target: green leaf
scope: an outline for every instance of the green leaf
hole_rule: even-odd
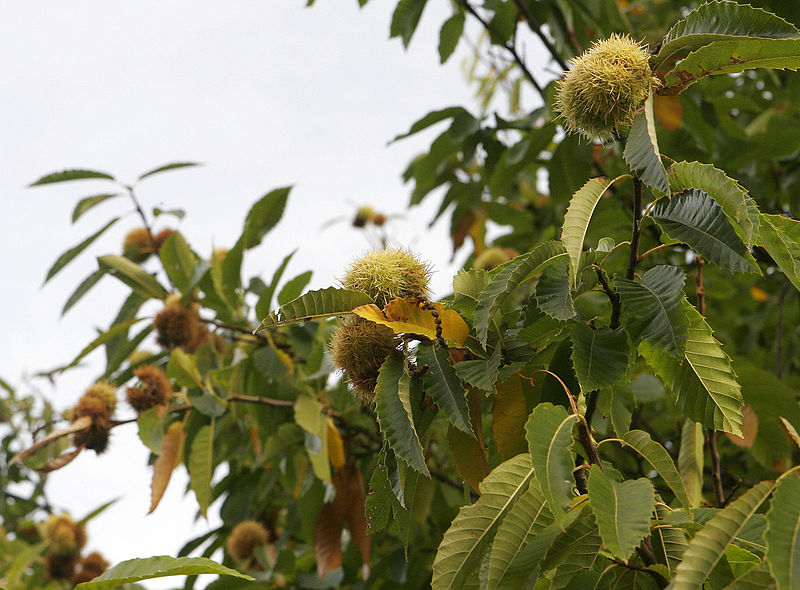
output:
[[[650,534],[650,518],[655,506],[655,497],[652,483],[646,478],[617,482],[606,475],[600,466],[594,464],[590,470],[588,481],[589,503],[595,515],[603,542],[604,547],[620,560],[627,561],[641,541]]]
[[[616,382],[611,388],[611,398],[609,412],[611,421],[615,432],[620,436],[629,431],[633,412],[636,407],[636,400],[634,392],[630,385],[627,383]]]
[[[479,295],[474,314],[474,329],[481,344],[485,347],[487,341],[490,318],[495,312],[517,287],[550,264],[567,255],[563,243],[556,241],[549,241],[540,245],[530,252],[521,255],[496,268],[489,282]]]
[[[760,220],[757,204],[744,188],[735,180],[729,177],[721,170],[710,164],[683,161],[672,164],[667,171],[670,186],[673,192],[683,192],[692,187],[704,191],[720,205],[740,237],[746,245],[752,246],[758,235]]]
[[[312,271],[307,271],[295,277],[285,284],[278,294],[278,304],[282,306],[289,302],[294,300],[299,297],[312,278]]]
[[[160,454],[161,444],[166,430],[168,415],[163,406],[156,406],[141,413],[137,418],[138,434],[139,438],[146,447],[153,453],[157,455]]]
[[[573,345],[572,357],[573,365],[581,387],[581,391],[587,392],[613,384],[625,374],[629,366],[630,354],[628,338],[624,330],[620,328],[614,330],[604,327],[593,329],[585,324],[575,324],[571,330],[571,338]]]
[[[116,222],[120,218],[116,217],[111,220],[99,230],[75,246],[64,252],[55,262],[48,271],[44,282],[46,283],[71,261],[88,247]]]
[[[76,180],[91,179],[98,179],[115,180],[114,177],[106,173],[96,171],[79,169],[74,169],[70,170],[65,170],[61,172],[52,173],[42,177],[30,185],[31,187],[49,184]]]
[[[674,571],[678,564],[682,561],[684,552],[688,546],[688,544],[685,532],[680,527],[666,526],[664,520],[673,512],[668,508],[657,504],[656,509],[656,514],[658,519],[657,524],[662,526],[654,527],[651,534],[651,543],[656,553],[657,561],[668,565],[669,571]],[[661,502],[660,498],[656,495],[656,501]]]
[[[568,585],[575,575],[591,568],[599,557],[602,542],[594,514],[590,511],[584,509],[578,519],[566,527],[566,532],[553,540],[541,565],[543,570],[547,570],[557,567],[551,588],[562,588]]]
[[[256,311],[257,317],[263,317],[269,314],[271,308],[272,300],[275,291],[289,262],[298,249],[295,249],[285,257],[273,275],[271,282],[260,294],[256,307]]]
[[[55,370],[54,372],[62,372],[75,366],[87,355],[94,350],[119,336],[126,333],[129,328],[135,324],[146,318],[135,318],[127,321],[114,324],[108,331],[102,332],[75,357],[69,364]]]
[[[541,538],[535,541],[539,537],[552,539],[561,531],[556,527],[546,530],[555,522],[552,514],[548,508],[544,497],[535,479],[531,479],[527,489],[514,504],[498,528],[490,553],[490,565],[487,588],[491,590],[502,588],[522,587],[539,562],[544,556],[548,544],[541,543]],[[537,551],[527,551],[534,542],[538,544]]]
[[[572,443],[572,433],[577,419],[575,415],[568,414],[564,408],[545,401],[535,407],[526,424],[526,435],[533,464],[541,490],[557,523],[563,523],[571,498],[571,491],[574,485],[572,474],[574,464],[570,447]]]
[[[387,454],[393,452],[384,446],[379,455],[376,466],[369,483],[369,492],[366,496],[365,511],[368,533],[374,534],[384,529],[389,525],[393,512],[393,507],[399,503],[392,489],[387,462]]]
[[[121,256],[113,255],[106,255],[98,258],[99,263],[101,268],[109,269],[107,272],[131,287],[134,291],[147,298],[152,298],[165,299],[167,295],[167,291],[153,276],[148,273],[139,265]]]
[[[574,288],[577,283],[577,272],[588,226],[594,211],[600,200],[612,184],[623,178],[629,177],[629,175],[623,175],[611,180],[604,178],[594,178],[589,180],[577,191],[572,195],[569,206],[565,214],[561,235],[561,240],[569,257],[570,265],[570,283]]]
[[[690,507],[699,507],[702,501],[704,454],[704,432],[701,424],[686,418],[682,427],[681,440],[678,459],[678,468],[690,502]]]
[[[784,476],[778,481],[767,518],[767,529],[764,535],[767,546],[766,558],[776,582],[778,590],[789,590],[800,588],[800,479],[795,472]]]
[[[573,318],[576,314],[570,290],[569,260],[563,259],[545,268],[536,284],[536,303],[540,310],[556,320],[563,321]]]
[[[498,345],[488,359],[471,360],[459,362],[453,367],[458,378],[472,386],[487,392],[494,391],[496,382],[498,377],[498,371],[502,358],[502,348]]]
[[[105,269],[100,268],[89,275],[75,290],[70,296],[63,307],[61,314],[62,316],[84,296],[106,273]]]
[[[179,232],[174,231],[162,245],[158,252],[166,272],[174,286],[182,293],[186,293],[189,289],[192,282],[197,264],[197,259],[184,238]]]
[[[297,322],[306,321],[334,316],[350,312],[357,307],[372,303],[372,299],[364,292],[331,287],[324,289],[311,291],[271,312],[261,323],[257,331]]]
[[[758,8],[726,0],[720,1],[712,0],[696,8],[671,28],[665,36],[657,56],[650,61],[655,69],[662,67],[664,63],[674,61],[679,57],[713,42],[735,38],[749,39],[756,38],[769,39],[799,37],[800,33],[795,27],[782,18]]]
[[[762,561],[760,565],[749,570],[745,575],[726,586],[723,590],[775,590],[776,584],[770,572],[768,565],[766,561]]]
[[[445,120],[454,118],[460,115],[470,115],[462,106],[456,106],[430,112],[420,119],[416,121],[406,133],[397,136],[391,141],[394,142],[406,138],[419,132],[435,124]]]
[[[674,95],[683,92],[686,88],[705,76],[741,73],[748,69],[763,68],[797,70],[800,66],[800,39],[762,39],[755,38],[730,41],[718,41],[700,48],[689,55],[664,77],[664,84],[658,94]]]
[[[636,173],[643,183],[659,192],[669,196],[670,190],[665,169],[661,161],[661,157],[656,134],[653,106],[653,96],[651,88],[643,109],[635,115],[623,153],[623,157],[630,167]]]
[[[770,481],[765,481],[756,485],[713,517],[694,537],[685,551],[683,561],[678,565],[672,584],[672,590],[695,590],[701,587],[711,572],[724,556],[725,550],[771,493],[774,484]]]
[[[323,405],[314,398],[307,394],[303,394],[298,397],[294,407],[294,422],[306,432],[305,445],[314,473],[320,480],[331,482],[331,474],[328,450],[328,429],[327,416]]]
[[[282,216],[292,187],[290,186],[273,190],[257,201],[250,210],[246,218],[241,239],[244,251],[259,245],[266,234],[276,226]]]
[[[660,199],[653,207],[650,214],[670,237],[684,242],[708,260],[731,272],[761,272],[758,266],[720,207],[705,191],[693,188],[682,193],[673,195],[672,199]]]
[[[74,223],[85,213],[97,205],[112,198],[120,196],[118,193],[116,194],[102,194],[86,197],[80,200],[76,205],[73,211],[72,218],[72,223]]]
[[[429,472],[424,460],[422,447],[414,425],[410,397],[410,378],[405,369],[404,356],[397,351],[385,361],[380,369],[375,392],[376,410],[381,431],[398,458],[403,459],[410,467],[429,477]]]
[[[211,480],[213,472],[213,454],[214,420],[212,419],[211,423],[200,428],[192,441],[189,457],[188,468],[190,479],[190,485],[195,494],[202,515],[206,517],[207,509],[212,500]]]
[[[90,582],[86,582],[76,586],[76,590],[107,590],[131,583],[149,579],[179,575],[192,575],[207,574],[232,576],[249,580],[255,580],[250,576],[221,565],[207,558],[195,557],[185,557],[175,558],[167,556],[156,556],[142,559],[133,559],[121,562]]]
[[[464,12],[460,11],[451,16],[449,19],[444,22],[440,30],[438,50],[440,58],[440,63],[444,64],[454,52],[463,33],[465,18]]]
[[[392,16],[390,28],[390,38],[401,37],[403,45],[407,48],[418,24],[427,0],[400,0],[395,9]]]
[[[741,390],[729,358],[718,341],[714,337],[711,329],[696,309],[684,299],[683,307],[690,322],[683,364],[651,347],[645,341],[640,345],[639,352],[671,391],[677,396],[676,403],[686,416],[711,428],[740,436],[743,417],[741,412],[742,400]]]
[[[417,349],[417,358],[419,366],[427,365],[428,369],[423,375],[423,381],[425,389],[450,423],[463,432],[472,434],[472,430],[469,420],[469,412],[466,401],[465,390],[455,370],[449,361],[449,350],[436,343],[420,343]]]
[[[800,222],[778,215],[760,214],[759,244],[763,246],[796,288],[800,291]]]
[[[479,588],[479,581],[477,573],[481,566],[482,558],[488,549],[501,523],[517,501],[527,491],[534,474],[530,459],[527,454],[522,454],[501,464],[486,477],[480,485],[481,496],[473,505],[462,507],[448,530],[439,546],[433,565],[432,590],[444,590],[455,588],[470,590]]]
[[[177,163],[172,163],[158,167],[140,175],[138,179],[140,181],[148,177],[164,172],[182,168],[199,166],[200,164],[193,162],[175,162]]]
[[[640,454],[662,478],[672,491],[680,504],[685,508],[691,508],[691,503],[680,473],[669,454],[663,446],[657,442],[652,440],[648,433],[640,430],[631,430],[621,437],[622,444],[630,447]]]
[[[683,358],[688,327],[688,321],[682,307],[683,289],[686,276],[683,271],[675,267],[660,264],[648,270],[639,282],[617,277],[614,284],[623,304],[623,315],[624,325],[634,342],[645,341],[651,346],[678,358]]]

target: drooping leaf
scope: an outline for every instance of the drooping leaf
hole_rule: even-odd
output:
[[[667,564],[669,571],[674,571],[678,564],[682,561],[683,555],[688,545],[686,534],[682,528],[669,526],[664,523],[664,519],[670,515],[670,509],[657,503],[655,511],[658,518],[657,524],[660,526],[653,527],[650,540],[658,561]],[[660,502],[661,498],[657,495],[655,501]]]
[[[433,111],[427,114],[413,124],[410,128],[408,132],[396,136],[391,142],[395,142],[420,132],[435,124],[448,119],[452,119],[458,116],[470,115],[462,106],[455,106]]]
[[[175,558],[167,556],[156,556],[154,557],[123,561],[92,580],[76,586],[76,590],[107,590],[143,580],[180,575],[193,575],[206,574],[231,576],[248,580],[255,580],[251,576],[244,574],[203,557],[183,557]]]
[[[574,485],[572,474],[574,463],[570,447],[572,443],[572,433],[577,419],[575,415],[567,413],[563,407],[546,402],[536,406],[528,419],[525,429],[532,462],[537,474],[537,480],[556,521],[562,523],[566,514],[566,510],[571,500],[571,490]]]
[[[317,566],[317,575],[321,578],[332,571],[342,566],[342,551],[341,540],[344,522],[344,516],[341,504],[338,493],[333,502],[323,505],[316,525],[314,538],[315,544],[315,554]]]
[[[122,334],[126,333],[129,328],[139,322],[143,321],[146,318],[135,318],[114,324],[108,331],[100,333],[93,341],[83,348],[77,356],[68,364],[55,370],[54,372],[62,372],[78,365],[81,360],[90,353],[99,347],[104,345]]]
[[[767,529],[764,535],[767,546],[767,553],[766,558],[777,585],[777,590],[790,590],[800,587],[800,479],[795,472],[784,476],[778,481],[767,518]]]
[[[745,575],[726,586],[723,590],[776,590],[776,583],[770,572],[768,564],[765,560],[759,565],[749,570]]]
[[[471,487],[477,491],[480,483],[490,471],[489,465],[486,456],[482,424],[483,426],[482,410],[483,394],[480,390],[472,389],[469,393],[469,414],[471,429],[469,434],[455,428],[451,425],[448,429],[447,437],[453,457],[453,461],[459,474]]]
[[[498,375],[498,371],[501,361],[502,348],[498,345],[487,359],[471,360],[458,362],[454,367],[456,373],[459,379],[467,383],[484,391],[493,391]]]
[[[273,297],[278,285],[287,266],[291,259],[297,251],[296,248],[284,258],[276,270],[269,285],[259,294],[259,300],[256,306],[256,311],[257,317],[264,317],[268,315],[271,308]]]
[[[628,337],[622,328],[613,330],[607,327],[593,329],[588,325],[580,323],[574,325],[571,330],[571,338],[573,345],[572,357],[573,365],[581,387],[581,391],[587,392],[613,384],[623,376],[628,369],[630,354]]]
[[[690,12],[686,17],[673,25],[664,38],[658,55],[650,61],[655,68],[661,68],[666,63],[674,62],[678,58],[711,43],[724,40],[761,38],[768,39],[800,37],[800,31],[782,18],[758,8],[727,0],[713,0],[704,3]]]
[[[671,237],[687,244],[706,259],[731,272],[761,272],[758,266],[719,205],[703,190],[692,188],[669,199],[660,199],[653,207],[650,214]]]
[[[421,343],[417,349],[418,366],[428,365],[428,369],[423,375],[423,381],[426,391],[453,426],[466,433],[473,434],[470,426],[468,410],[465,395],[465,390],[453,367],[449,361],[449,351],[437,343]]]
[[[173,285],[182,293],[186,293],[189,289],[193,279],[197,265],[197,259],[184,238],[179,232],[174,231],[160,247],[158,253],[162,261],[164,268],[168,275]]]
[[[375,392],[376,410],[381,430],[393,451],[413,468],[428,477],[429,473],[423,455],[423,450],[414,424],[410,398],[409,376],[404,367],[404,356],[397,351],[385,361],[380,369]]]
[[[489,324],[491,317],[495,312],[517,287],[550,264],[562,257],[567,256],[564,246],[561,242],[551,241],[540,245],[531,252],[521,255],[502,265],[496,269],[489,282],[479,295],[474,314],[474,329],[481,344],[485,347],[488,337]]]
[[[68,427],[53,431],[26,449],[16,454],[9,462],[10,466],[25,460],[30,457],[37,451],[57,440],[71,434],[88,430],[92,425],[92,421],[90,416],[82,416],[76,420]]]
[[[261,323],[257,331],[297,322],[319,319],[347,313],[362,305],[371,303],[371,298],[364,292],[331,287],[324,289],[311,291],[271,312]]]
[[[85,213],[106,200],[120,196],[119,192],[109,194],[99,194],[83,198],[77,203],[73,211],[71,222],[74,223]]]
[[[701,424],[686,418],[682,427],[681,440],[678,459],[678,466],[680,474],[687,492],[691,507],[698,507],[702,502],[703,475],[704,457],[704,432]]]
[[[160,452],[153,466],[153,476],[151,486],[151,503],[148,514],[154,511],[162,498],[175,467],[180,463],[185,435],[183,428],[183,422],[178,421],[171,423],[164,435],[160,447]]]
[[[440,63],[444,64],[454,52],[463,32],[465,20],[464,12],[460,11],[454,14],[447,20],[443,24],[440,31],[438,50],[440,58]]]
[[[61,313],[62,316],[82,298],[93,287],[101,280],[106,273],[104,269],[100,268],[89,275],[75,290],[66,301]]]
[[[682,364],[673,358],[652,348],[644,341],[639,348],[639,352],[671,391],[676,395],[676,403],[686,416],[711,428],[741,435],[742,417],[741,408],[743,401],[740,387],[729,358],[713,335],[711,329],[697,310],[684,298],[683,307],[689,320],[689,329],[686,344],[685,359]]]
[[[200,428],[192,440],[189,456],[188,467],[191,487],[195,494],[201,512],[206,518],[206,511],[212,500],[211,478],[213,473],[213,451],[214,423],[213,418],[211,423]]]
[[[653,94],[651,89],[642,109],[635,115],[623,153],[623,157],[630,167],[636,173],[643,183],[659,192],[669,196],[670,192],[666,171],[661,161],[661,156],[656,133],[655,120],[653,109]]]
[[[46,283],[70,262],[101,236],[107,230],[118,221],[119,217],[114,217],[99,230],[78,244],[61,254],[48,271],[44,282]]]
[[[609,407],[609,415],[613,428],[619,437],[629,431],[633,412],[636,407],[636,398],[632,387],[627,383],[621,382],[617,382],[610,388],[611,396]]]
[[[699,189],[705,192],[716,201],[728,217],[735,229],[746,245],[752,246],[757,236],[759,229],[759,210],[754,200],[742,186],[735,180],[727,176],[724,171],[709,164],[682,161],[672,164],[667,171],[670,186],[674,193],[683,192],[691,188]]]
[[[46,175],[29,185],[30,187],[75,180],[94,179],[114,180],[114,177],[106,173],[96,171],[80,169],[72,169]]]
[[[588,480],[589,503],[595,514],[604,547],[618,559],[626,561],[644,538],[650,534],[650,517],[655,505],[655,497],[652,483],[647,478],[618,482],[606,475],[600,466],[592,465]]]
[[[759,244],[763,246],[796,288],[800,291],[800,222],[778,215],[760,214]]]
[[[403,45],[407,48],[416,29],[418,24],[427,0],[400,0],[396,6],[392,16],[390,30],[390,38],[399,37],[402,39]]]
[[[276,226],[282,216],[292,187],[290,186],[273,190],[257,201],[251,208],[247,215],[241,237],[243,250],[247,250],[259,245],[266,234]]]
[[[800,38],[784,39],[769,39],[749,38],[730,41],[718,41],[700,48],[690,54],[664,76],[664,85],[659,89],[659,93],[670,95],[678,94],[703,77],[714,75],[740,73],[749,69],[762,68],[797,70],[800,66]]]
[[[569,269],[569,260],[560,260],[544,269],[536,285],[536,302],[539,309],[549,316],[561,322],[573,318],[576,314],[571,295]]]
[[[565,250],[568,254],[570,265],[570,282],[573,288],[577,283],[577,271],[587,229],[593,213],[597,205],[610,186],[619,180],[630,175],[623,175],[612,180],[605,178],[593,178],[586,182],[578,191],[573,194],[562,224],[561,241]]]
[[[484,555],[488,549],[501,523],[515,503],[526,491],[534,473],[529,456],[522,454],[501,464],[486,477],[480,486],[481,496],[473,505],[462,507],[444,536],[433,564],[432,589],[437,590],[460,588],[470,590],[479,588],[479,582],[477,573]]]
[[[519,561],[535,538],[543,533],[554,521],[545,499],[535,479],[532,479],[525,491],[511,508],[499,527],[491,548],[487,589],[521,587],[544,555],[547,546],[542,547],[535,555],[528,553],[524,569]]]
[[[294,407],[294,420],[305,432],[305,446],[315,475],[324,481],[331,482],[331,474],[328,449],[327,426],[327,416],[321,403],[309,395],[303,394],[298,397]]]
[[[290,302],[299,297],[312,278],[312,271],[306,271],[288,281],[282,288],[278,294],[277,299],[280,306]]]
[[[140,181],[151,176],[164,172],[182,168],[199,166],[199,163],[191,162],[177,162],[163,165],[144,173],[138,177],[139,182]]]
[[[525,435],[525,426],[528,416],[527,406],[522,386],[521,378],[517,373],[502,382],[498,383],[493,397],[492,416],[492,429],[498,450],[503,459],[507,460],[527,450]]]
[[[772,491],[774,482],[765,481],[756,485],[736,500],[715,515],[694,537],[685,552],[683,561],[678,566],[671,585],[674,590],[694,590],[701,587],[711,572],[723,557],[726,549]]]
[[[645,341],[653,347],[678,358],[683,358],[688,327],[688,321],[682,308],[683,290],[685,275],[679,268],[660,264],[648,270],[639,282],[616,277],[614,285],[622,300],[624,326],[635,342]]]
[[[553,540],[541,565],[542,569],[547,570],[556,567],[552,587],[563,588],[567,586],[576,575],[591,568],[599,557],[602,542],[595,516],[591,510],[576,511],[579,515],[577,519],[566,527],[566,532]]]
[[[630,430],[621,439],[625,445],[630,447],[640,454],[661,477],[673,492],[679,503],[685,508],[690,508],[691,504],[688,494],[680,474],[671,457],[664,447],[652,439],[648,433],[641,430]]]
[[[168,413],[166,407],[162,405],[159,405],[140,413],[137,419],[138,431],[139,438],[146,447],[152,452],[158,455],[160,451],[167,424]]]
[[[392,488],[392,483],[389,476],[389,467],[387,457],[392,451],[384,445],[378,457],[377,462],[369,483],[369,492],[366,497],[365,511],[368,533],[374,534],[384,529],[389,525],[393,512],[393,506],[399,502]]]
[[[166,298],[167,291],[152,275],[148,273],[139,265],[124,257],[115,255],[106,255],[98,258],[98,261],[101,268],[105,268],[107,272],[129,286],[144,297],[162,299]]]
[[[353,313],[363,318],[390,327],[396,334],[411,334],[424,336],[431,340],[436,339],[436,326],[435,319],[430,310],[424,309],[422,304],[415,298],[400,298],[390,301],[382,310],[376,305],[371,303],[353,309]],[[458,345],[465,343],[470,329],[457,312],[446,308],[440,303],[431,303],[441,322],[442,336],[446,340]]]

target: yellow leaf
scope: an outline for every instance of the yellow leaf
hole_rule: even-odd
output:
[[[332,466],[338,470],[344,467],[345,463],[345,454],[343,442],[339,432],[335,425],[333,420],[329,417],[327,421],[328,454]]]
[[[506,460],[526,451],[527,447],[525,426],[528,416],[527,406],[520,376],[516,374],[506,380],[497,384],[493,400],[492,421],[492,429],[499,453]]]
[[[161,445],[161,451],[154,464],[153,477],[151,487],[152,494],[151,499],[151,504],[148,514],[152,513],[156,508],[164,494],[174,469],[180,460],[184,439],[183,423],[179,421],[171,423],[164,435]]]
[[[783,427],[792,440],[800,447],[800,435],[791,423],[783,417],[778,417]]]
[[[754,443],[758,430],[759,423],[758,418],[754,410],[749,405],[744,405],[742,408],[743,421],[742,430],[742,436],[736,436],[726,432],[725,434],[732,443],[739,447],[750,448]]]
[[[401,298],[390,301],[383,310],[373,304],[361,306],[353,310],[355,314],[363,318],[389,327],[397,334],[413,334],[423,336],[431,340],[436,338],[436,326],[434,318],[430,310],[423,309],[422,305],[416,298]],[[466,341],[469,331],[467,324],[455,310],[446,309],[441,303],[431,303],[441,320],[442,334],[446,341],[460,345]]]
[[[750,292],[751,296],[754,300],[759,302],[763,302],[769,299],[769,294],[763,290],[755,286],[750,286]]]
[[[672,131],[681,127],[683,120],[683,111],[679,96],[666,96],[656,95],[654,98],[654,113],[656,117],[666,130]]]
[[[470,421],[477,438],[467,434],[455,428],[451,424],[447,436],[453,456],[454,463],[458,472],[473,489],[478,491],[480,482],[490,471],[484,448],[482,421],[482,410],[483,392],[475,388],[471,388],[468,399],[470,411]]]

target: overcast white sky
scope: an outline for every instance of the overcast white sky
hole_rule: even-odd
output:
[[[19,385],[23,376],[64,363],[94,337],[94,328],[109,325],[125,291],[108,278],[64,318],[59,317],[63,303],[78,283],[96,267],[94,256],[119,252],[122,234],[138,222],[132,214],[42,289],[45,272],[59,254],[99,228],[113,212],[128,211],[126,201],[109,201],[70,226],[70,215],[77,198],[106,190],[104,183],[84,182],[29,189],[25,186],[47,172],[80,166],[107,171],[126,181],[161,163],[185,160],[205,162],[205,166],[153,178],[141,186],[140,197],[147,206],[183,207],[189,213],[179,227],[196,250],[207,255],[213,245],[228,246],[238,237],[245,214],[255,200],[274,187],[295,184],[283,222],[245,259],[246,277],[258,274],[267,280],[288,251],[300,247],[285,277],[313,269],[312,289],[330,285],[347,261],[369,246],[363,234],[343,223],[319,233],[318,229],[330,218],[353,215],[355,205],[369,204],[388,213],[403,211],[410,189],[399,177],[409,159],[429,145],[430,136],[386,146],[388,141],[429,110],[457,104],[472,106],[472,92],[461,75],[460,62],[470,52],[463,46],[445,67],[438,66],[438,28],[450,13],[449,2],[430,2],[408,53],[387,35],[394,1],[374,0],[360,11],[355,0],[320,0],[308,10],[300,0],[170,1],[113,2],[81,0],[63,3],[31,1],[3,4],[0,15],[4,51],[0,53],[4,89],[0,102],[0,158],[4,165],[0,184],[4,213],[0,218],[0,259],[4,275],[0,303],[6,315],[0,345],[0,376]],[[187,478],[178,470],[158,510],[148,517],[150,475],[146,453],[132,425],[115,429],[109,451],[99,458],[88,452],[50,478],[49,493],[52,503],[81,516],[112,497],[123,498],[89,526],[89,548],[100,548],[110,561],[161,554],[175,554],[185,540],[214,526],[215,518],[193,524],[196,501],[183,495]],[[439,269],[433,283],[440,295],[448,291],[450,245],[443,225],[426,230],[437,201],[389,225],[394,244],[409,244]],[[102,366],[98,355],[88,367],[62,378],[54,389],[35,381],[60,409],[71,406]],[[148,584],[148,588],[176,586],[174,580]]]

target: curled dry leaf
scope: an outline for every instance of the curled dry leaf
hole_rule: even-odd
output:
[[[71,434],[88,430],[92,424],[92,420],[90,416],[82,416],[69,426],[69,427],[53,431],[45,437],[28,448],[22,451],[13,457],[9,463],[9,466],[19,462],[23,461],[45,446],[63,437]]]
[[[162,498],[171,477],[172,472],[180,460],[184,439],[183,423],[178,421],[171,424],[164,435],[161,446],[161,451],[153,466],[153,477],[151,487],[151,504],[148,514],[154,511]]]
[[[725,432],[726,436],[734,445],[745,448],[751,448],[757,435],[759,424],[758,417],[754,410],[749,405],[742,405],[743,422],[742,427],[742,437]]]
[[[48,473],[59,469],[65,466],[74,460],[80,453],[84,449],[84,445],[81,445],[73,451],[61,455],[52,459],[42,466],[35,470],[42,473]]]
[[[781,424],[791,439],[800,447],[800,435],[794,427],[789,421],[782,417],[779,417]]]
[[[353,313],[363,318],[390,327],[397,335],[402,333],[420,335],[432,340],[436,338],[436,324],[431,311],[423,308],[416,298],[403,298],[390,301],[382,311],[377,305],[371,304],[363,305],[354,309]],[[469,328],[466,323],[457,312],[451,309],[447,309],[440,303],[431,303],[441,320],[442,334],[445,340],[459,345],[464,343],[469,333]]]

